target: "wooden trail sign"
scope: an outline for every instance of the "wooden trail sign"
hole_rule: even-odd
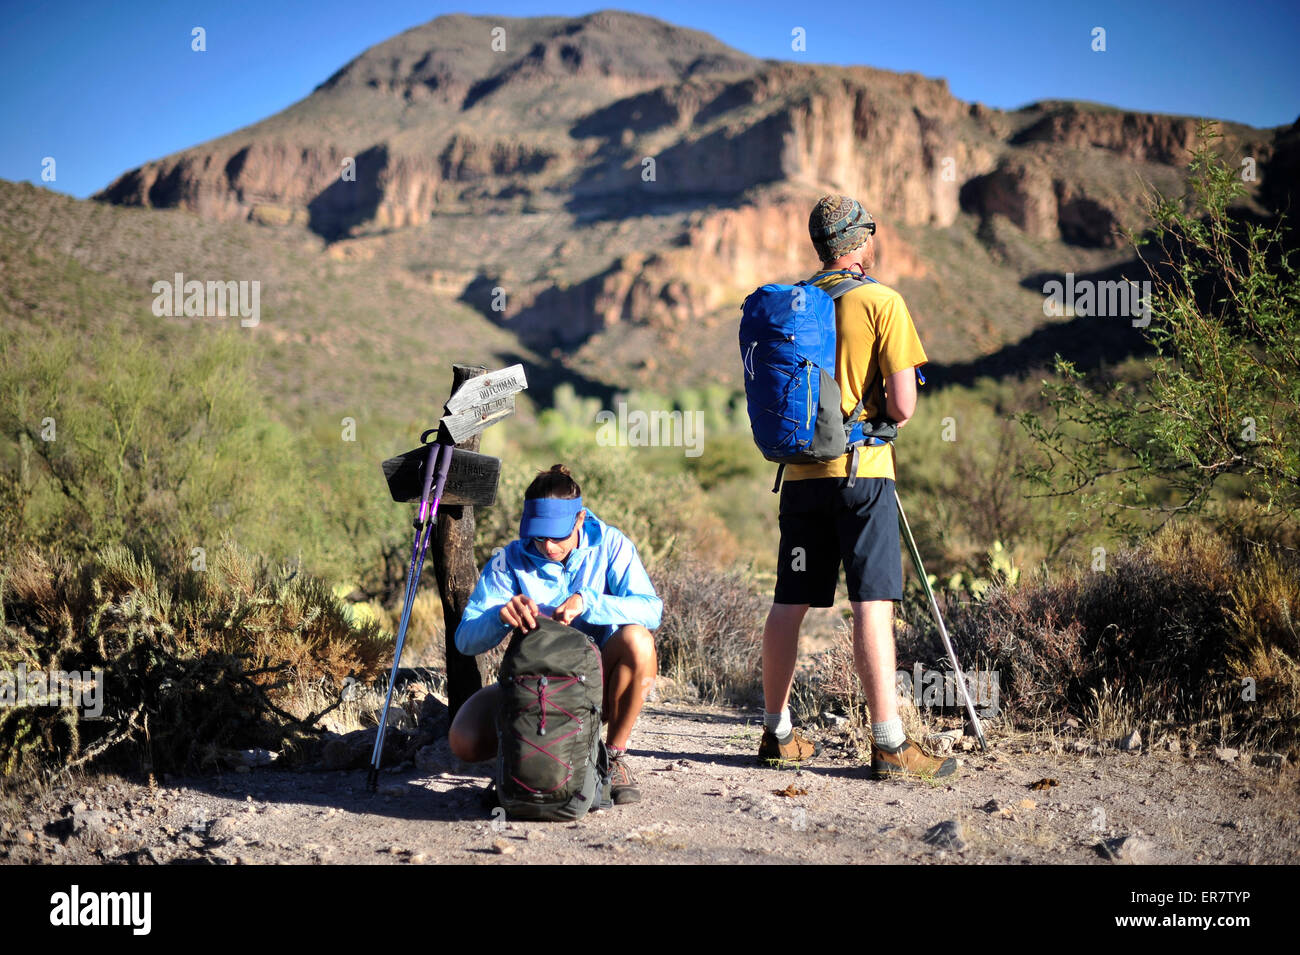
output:
[[[433,552],[436,578],[443,608],[444,640],[449,711],[452,719],[471,695],[484,685],[484,676],[477,659],[462,654],[456,646],[454,636],[479,575],[474,558],[475,508],[451,506],[441,509],[438,516]],[[501,385],[501,375],[511,372],[485,374],[481,366],[453,365],[452,395],[444,412],[449,415],[468,412],[475,406],[475,400],[464,400],[477,394],[479,405],[510,395],[526,386],[521,366],[516,380],[495,394],[491,394],[494,385]],[[474,431],[453,454],[453,460],[467,452],[477,452],[481,435]],[[443,438],[449,437],[444,426]]]
[[[445,404],[445,410],[448,415],[455,415],[491,405],[495,402],[513,395],[527,388],[527,381],[522,364],[516,364],[507,368],[468,379],[454,393]]]
[[[483,404],[475,405],[456,414],[449,414],[442,417],[440,423],[452,442],[458,445],[492,425],[514,413],[516,404],[512,393],[503,397],[491,399]]]
[[[482,366],[453,365],[452,395],[445,405],[439,428],[428,430],[420,439],[426,443],[436,432],[438,444],[425,444],[381,463],[393,500],[403,503],[421,501],[427,483],[437,479],[425,470],[445,462],[448,469],[442,494],[437,503],[432,553],[444,619],[444,637],[450,713],[453,719],[461,706],[484,682],[476,660],[460,653],[453,638],[479,574],[473,557],[474,507],[494,505],[502,464],[499,458],[477,453],[481,431],[515,412],[514,395],[528,387],[521,363],[487,374]],[[382,727],[387,724],[381,719],[381,733],[377,738],[372,774],[376,773],[382,757]],[[404,626],[399,636],[393,672],[399,667],[405,630]],[[413,599],[419,580],[408,580],[407,603]],[[416,523],[417,549],[419,545],[424,508]]]
[[[451,462],[440,506],[472,505],[487,506],[494,505],[502,461],[498,458],[458,448],[454,450],[447,448],[442,453],[451,453]],[[429,445],[424,445],[383,462],[382,466],[392,498],[399,502],[419,502],[423,490],[424,472],[429,456]]]

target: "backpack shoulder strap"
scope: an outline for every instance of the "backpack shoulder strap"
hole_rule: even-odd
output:
[[[850,278],[837,283],[833,290],[826,292],[833,300],[836,300],[848,292],[863,286],[868,283],[856,278]]]
[[[845,276],[832,290],[823,290],[835,301],[848,292],[875,282],[871,277],[848,270],[839,270],[828,274],[839,274]],[[865,407],[865,395],[872,390],[867,387],[853,410],[848,415],[845,420],[850,427],[858,419]],[[878,382],[878,390],[881,402],[880,408],[882,415],[884,408],[884,382],[882,376]],[[812,285],[812,277],[805,282]]]
[[[846,276],[830,290],[822,289],[835,301],[848,292],[874,281],[868,277],[859,275],[848,270],[841,270],[827,274],[838,274]],[[799,284],[815,284],[812,277]]]

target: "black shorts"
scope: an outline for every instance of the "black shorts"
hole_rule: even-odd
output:
[[[779,515],[780,537],[775,603],[832,607],[841,563],[844,567],[850,601],[902,600],[902,573],[897,505],[893,479],[858,477],[851,488],[845,478],[814,478],[783,483]]]

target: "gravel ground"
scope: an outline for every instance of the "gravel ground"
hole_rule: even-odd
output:
[[[578,823],[517,823],[494,818],[481,800],[491,766],[429,761],[384,771],[378,795],[365,792],[364,771],[283,771],[270,767],[203,777],[167,777],[154,787],[119,777],[91,777],[9,806],[0,821],[0,861],[11,863],[390,864],[479,863],[1059,863],[1094,865],[1134,863],[1300,863],[1300,794],[1296,766],[1267,766],[1231,752],[1172,753],[1162,747],[1128,752],[1066,737],[991,736],[991,752],[958,751],[962,769],[954,782],[874,781],[849,729],[822,730],[825,754],[799,770],[771,770],[754,763],[760,733],[754,718],[734,709],[680,704],[648,705],[632,741],[631,756],[644,801],[592,814]]]

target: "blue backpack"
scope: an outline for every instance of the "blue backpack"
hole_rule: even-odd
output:
[[[760,287],[745,299],[739,334],[748,412],[755,443],[766,459],[780,465],[773,491],[778,490],[785,464],[834,461],[851,451],[847,484],[854,485],[860,447],[888,443],[897,436],[897,425],[885,419],[875,422],[862,422],[863,398],[845,419],[841,410],[842,392],[834,377],[836,353],[835,298],[875,280],[846,271],[848,278],[837,283],[830,293],[807,281],[791,285],[768,284]],[[885,409],[882,378],[878,383],[881,414]]]

